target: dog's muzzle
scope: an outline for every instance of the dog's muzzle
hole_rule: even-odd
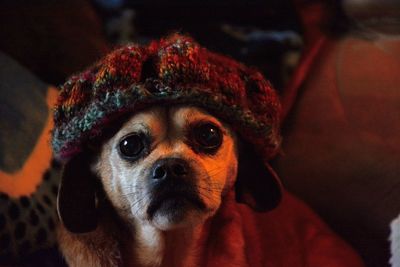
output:
[[[192,167],[185,160],[178,158],[166,158],[156,161],[150,171],[149,184],[151,196],[151,200],[147,212],[150,218],[153,217],[156,212],[158,212],[164,215],[171,215],[184,212],[189,209],[194,209],[205,210],[206,206],[199,196],[199,193],[195,185],[195,173]]]

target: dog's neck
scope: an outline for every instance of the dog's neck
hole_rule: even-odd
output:
[[[169,266],[182,267],[198,266],[198,260],[197,256],[202,254],[200,250],[205,239],[204,233],[206,232],[209,224],[205,223],[194,227],[189,227],[181,228],[169,231],[162,231],[149,224],[139,224],[135,226],[135,229],[133,234],[134,238],[133,242],[126,242],[123,246],[122,255],[124,266],[157,267]]]

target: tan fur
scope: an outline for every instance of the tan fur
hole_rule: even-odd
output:
[[[65,258],[70,266],[83,266],[87,267],[110,266],[110,267],[119,266],[119,262],[121,261],[121,257],[117,241],[112,239],[106,232],[103,226],[98,227],[95,231],[88,233],[78,235],[69,233],[65,228],[60,225],[57,230],[58,240],[60,248],[63,253]]]
[[[201,240],[201,235],[207,219],[213,216],[220,206],[224,193],[233,186],[237,168],[237,157],[235,137],[228,127],[209,114],[198,108],[182,106],[170,108],[156,107],[136,114],[128,120],[116,134],[103,144],[97,161],[93,164],[92,169],[100,179],[106,195],[123,225],[122,230],[113,220],[107,221],[101,220],[97,229],[90,233],[77,235],[69,233],[62,226],[59,230],[59,238],[62,250],[70,266],[116,266],[122,262],[124,266],[196,266],[198,252],[197,243]],[[155,215],[151,221],[147,216],[146,211],[149,204],[149,197],[143,185],[150,168],[156,160],[166,157],[178,157],[186,160],[193,168],[196,174],[196,185],[203,201],[206,205],[208,211],[190,210],[179,223],[171,222],[163,215]],[[184,142],[188,125],[198,121],[209,121],[219,126],[223,133],[223,144],[216,154],[211,156],[196,153]],[[116,148],[121,138],[130,133],[145,129],[154,137],[151,153],[144,158],[134,163],[128,163],[122,160]]]

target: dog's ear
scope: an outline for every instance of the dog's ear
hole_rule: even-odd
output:
[[[239,149],[239,158],[237,179],[235,185],[236,197],[236,201],[246,204],[256,211],[261,212],[271,210],[279,204],[282,196],[282,186],[279,179],[273,169],[257,155],[252,146],[249,144],[241,142]]]
[[[82,153],[69,160],[63,168],[57,203],[59,216],[63,224],[68,231],[75,233],[83,233],[93,231],[97,226],[97,216],[95,196],[96,191],[95,186],[95,177],[90,168],[90,156],[86,153]]]

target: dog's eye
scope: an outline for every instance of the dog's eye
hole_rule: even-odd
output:
[[[138,134],[133,134],[125,137],[120,141],[119,145],[119,149],[122,156],[123,157],[129,160],[133,160],[137,158],[140,155],[144,148],[144,144],[142,136]]]
[[[196,125],[193,129],[193,136],[195,140],[194,140],[200,147],[205,152],[210,153],[214,152],[221,146],[222,142],[222,133],[220,129],[218,127],[211,123],[201,123],[203,124]]]

